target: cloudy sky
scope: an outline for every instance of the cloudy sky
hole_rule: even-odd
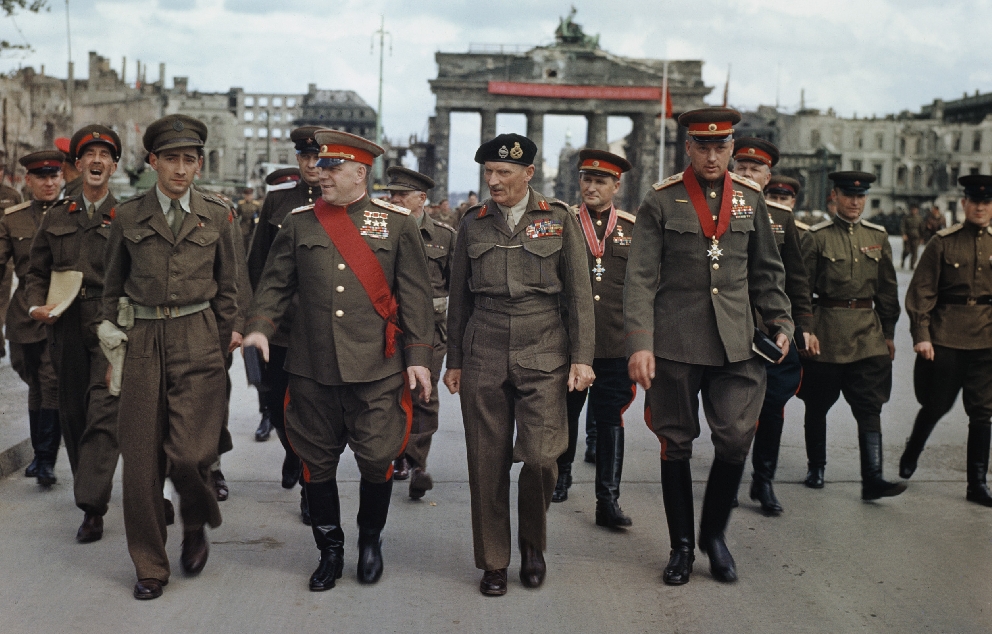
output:
[[[370,53],[372,35],[384,15],[387,32],[383,118],[385,135],[400,141],[415,133],[424,138],[434,103],[427,81],[436,76],[435,51],[464,52],[475,43],[538,45],[550,43],[559,18],[567,14],[571,3],[523,0],[484,3],[454,0],[69,0],[73,58],[84,75],[88,50],[109,58],[118,70],[123,55],[129,60],[128,80],[134,80],[134,60],[149,64],[148,80],[157,80],[159,62],[166,62],[167,86],[173,76],[188,76],[191,90],[224,91],[235,85],[251,91],[302,93],[309,82],[328,89],[352,89],[375,108],[378,88],[378,51]],[[807,107],[833,108],[842,116],[880,114],[916,109],[938,97],[952,99],[977,90],[992,91],[992,54],[983,27],[992,21],[992,1],[872,0],[699,0],[689,3],[672,0],[613,0],[605,3],[576,0],[577,20],[587,33],[600,34],[601,48],[625,56],[704,60],[704,81],[715,88],[707,100],[718,104],[730,65],[730,103],[741,110],[778,103],[786,111],[798,109],[803,88]],[[0,19],[0,39],[32,45],[33,53],[0,56],[0,72],[44,64],[48,73],[64,77],[67,54],[65,1],[49,0],[51,11]],[[468,190],[477,186],[477,171],[470,161],[478,140],[478,115],[457,115],[453,118],[452,191]],[[574,146],[585,142],[585,123],[580,119],[550,116],[546,122],[545,155],[552,167],[568,133]],[[524,132],[523,116],[500,116],[498,130]],[[610,121],[610,140],[628,132],[622,122]]]

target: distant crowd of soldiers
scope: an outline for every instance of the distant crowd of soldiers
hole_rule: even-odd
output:
[[[357,579],[374,584],[383,574],[381,542],[395,480],[409,480],[408,497],[418,501],[435,487],[427,462],[439,415],[438,382],[459,396],[467,449],[473,544],[483,595],[504,595],[511,553],[510,468],[518,462],[519,577],[523,586],[537,588],[546,580],[547,510],[568,497],[582,411],[588,400],[587,460],[595,463],[596,525],[617,530],[634,524],[620,506],[625,414],[640,387],[646,391],[644,420],[660,441],[662,493],[672,549],[662,579],[673,586],[689,582],[698,545],[717,581],[736,581],[737,568],[724,537],[749,453],[754,468],[749,495],[769,517],[784,510],[773,490],[786,403],[794,394],[804,401],[808,488],[825,487],[827,413],[843,393],[857,423],[864,501],[900,495],[907,485],[883,478],[881,410],[891,393],[895,326],[901,311],[892,252],[886,230],[861,218],[873,173],[833,172],[835,215],[811,227],[795,220],[792,210],[802,186],[794,179],[774,173],[779,149],[761,138],[733,138],[741,114],[729,108],[703,108],[678,117],[687,130],[688,169],[654,185],[635,214],[616,208],[613,201],[631,164],[619,155],[587,148],[578,154],[581,202],[571,207],[532,188],[538,145],[519,134],[502,134],[477,148],[490,196],[457,211],[458,229],[429,214],[430,177],[400,166],[387,170],[389,201],[368,196],[371,169],[383,148],[356,135],[307,125],[292,131],[299,167],[272,172],[261,206],[247,195],[239,205],[196,187],[208,130],[198,119],[172,114],[148,125],[142,141],[158,181],[151,190],[122,203],[108,189],[123,148],[118,133],[102,125],[85,125],[62,150],[41,150],[22,157],[30,201],[0,187],[0,267],[13,260],[18,282],[5,320],[12,366],[27,385],[32,459],[24,474],[50,487],[60,440],[64,440],[82,520],[75,538],[83,544],[101,539],[118,459],[123,458],[123,513],[128,549],[136,570],[135,599],[155,599],[170,579],[166,529],[178,516],[163,487],[168,477],[179,496],[182,569],[195,576],[209,559],[206,529],[222,523],[219,503],[229,496],[219,457],[234,446],[227,428],[232,354],[242,346],[250,381],[258,388],[261,419],[254,438],[264,442],[274,430],[283,447],[282,486],[301,486],[300,519],[311,527],[320,559],[308,582],[311,591],[329,590],[343,575],[345,539],[336,474],[340,456],[350,446],[360,471]],[[921,407],[899,462],[900,477],[911,478],[930,432],[962,392],[969,421],[966,499],[992,507],[986,480],[992,429],[992,175],[961,176],[965,222],[945,228],[915,216],[901,229],[915,271],[905,299],[916,356],[914,384]],[[690,463],[701,401],[715,449],[696,532]],[[933,233],[917,265],[914,254],[921,230]],[[75,181],[63,183],[64,163],[79,171]]]

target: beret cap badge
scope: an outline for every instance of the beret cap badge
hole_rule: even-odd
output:
[[[498,152],[500,158],[505,158],[509,155],[509,151],[507,149],[505,145],[504,145],[502,146],[501,146]]]
[[[523,150],[521,147],[519,142],[515,142],[513,147],[509,153],[511,158],[518,160],[523,156]]]

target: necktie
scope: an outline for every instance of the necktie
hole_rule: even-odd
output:
[[[92,219],[93,216],[95,212],[95,205],[94,203],[90,203],[88,207],[87,212],[88,219]]]
[[[178,200],[173,199],[170,204],[170,208],[167,217],[169,224],[174,236],[177,236],[180,230],[184,217],[184,212]]]

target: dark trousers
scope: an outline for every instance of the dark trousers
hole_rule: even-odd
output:
[[[431,446],[433,434],[438,430],[439,422],[439,406],[438,383],[443,367],[443,362],[446,352],[446,339],[440,330],[436,327],[432,363],[430,367],[432,390],[429,402],[425,403],[419,398],[414,399],[414,412],[412,429],[405,453],[412,467],[427,468],[427,459]]]
[[[623,415],[636,395],[636,384],[629,378],[626,358],[612,358],[594,359],[593,368],[596,378],[592,386],[587,390],[576,390],[568,393],[566,399],[568,426],[568,448],[557,460],[559,468],[571,465],[574,460],[577,446],[579,421],[582,409],[588,394],[589,404],[589,412],[595,422],[598,437],[600,430],[615,427],[623,427]]]
[[[826,465],[826,415],[842,394],[848,403],[857,422],[859,436],[869,432],[881,432],[880,416],[883,404],[889,400],[892,383],[892,362],[887,355],[879,355],[844,364],[819,362],[807,359],[803,359],[803,382],[798,395],[806,404],[805,429],[808,460],[811,465]]]
[[[20,343],[10,342],[12,367],[18,375],[28,386],[28,410],[59,409],[58,383],[56,373],[52,363],[49,343],[47,338],[37,342],[27,343]]]
[[[289,375],[284,369],[288,348],[269,344],[269,361],[263,364],[262,373],[262,386],[259,390],[260,397],[264,407],[268,409],[271,423],[284,447],[287,452],[292,452],[293,450],[286,440],[285,431],[285,418],[286,396],[289,380]]]
[[[933,361],[928,361],[917,355],[914,370],[914,385],[916,398],[922,407],[917,418],[923,417],[925,421],[934,424],[952,408],[959,392],[963,391],[963,406],[972,424],[989,425],[992,418],[992,349],[963,350],[934,345],[935,357]]]
[[[784,425],[784,406],[796,394],[802,379],[802,367],[796,347],[793,345],[783,361],[779,365],[766,362],[765,367],[767,379],[765,397],[759,417],[752,452],[752,462],[756,472],[769,479],[773,477],[779,453],[781,437]]]

